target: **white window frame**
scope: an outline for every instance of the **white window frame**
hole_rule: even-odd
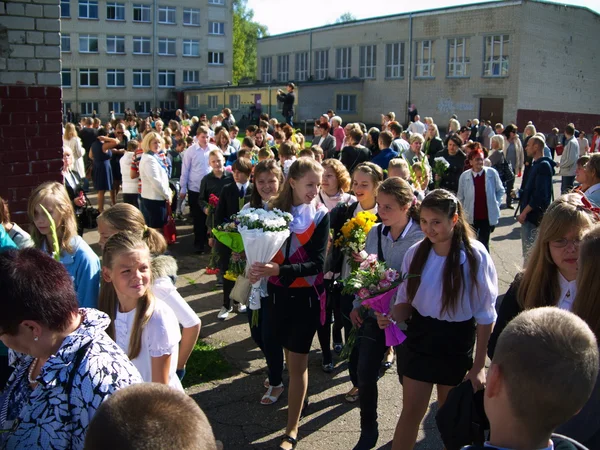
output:
[[[357,96],[354,94],[336,94],[336,111],[342,113],[357,113]],[[352,108],[352,103],[354,103],[354,108]]]
[[[507,33],[502,35],[492,35],[484,37],[483,77],[497,78],[506,77],[509,75],[509,56],[506,48],[510,45],[510,37]],[[499,52],[495,52],[495,48],[499,48]],[[490,46],[490,50],[488,50],[488,45]]]
[[[324,80],[327,78],[329,69],[329,50],[327,49],[325,50],[319,50],[315,51],[315,80]]]
[[[163,56],[176,56],[176,38],[158,38],[158,55]],[[161,46],[166,47],[161,52]]]
[[[231,110],[235,111],[240,109],[240,104],[241,96],[238,94],[233,94],[229,95],[229,102],[228,106]]]
[[[134,107],[135,111],[139,113],[146,114],[150,112],[151,108],[151,101],[135,101],[134,103]]]
[[[125,102],[108,102],[108,107],[109,112],[113,111],[115,115],[120,115],[124,114],[125,108]]]
[[[61,72],[61,87],[64,88],[71,88],[72,86],[72,73],[71,69],[62,69]],[[67,75],[68,74],[69,82],[70,83],[66,84],[64,82],[64,76]]]
[[[138,3],[132,5],[132,22],[137,23],[152,23],[152,9],[151,5],[145,4],[136,4]],[[136,13],[136,9],[138,13],[139,11],[140,19],[135,19]]]
[[[423,40],[415,42],[415,78],[435,78],[434,70],[435,68],[435,58],[433,57],[434,45],[434,40]]]
[[[276,80],[279,82],[285,82],[289,81],[289,53],[284,55],[277,55],[277,75]]]
[[[98,69],[84,68],[86,69],[79,69],[79,80],[78,78],[80,88],[95,88],[99,87],[99,74]],[[82,83],[82,76],[87,76],[87,83],[85,84]],[[95,76],[96,80],[96,84],[91,84],[92,76]]]
[[[270,56],[268,57],[262,57],[261,60],[261,81],[264,83],[268,83],[272,81],[272,57]]]
[[[98,20],[98,0],[78,0],[78,18],[86,20]],[[83,6],[86,11],[86,15],[81,15],[81,9]],[[94,14],[95,11],[95,16]]]
[[[200,9],[194,8],[184,8],[183,13],[183,25],[186,26],[195,26],[199,27],[200,25]],[[186,20],[186,15],[188,15],[187,19],[189,19],[187,23]]]
[[[66,18],[71,18],[71,1],[69,0],[61,0],[60,3],[60,15],[61,19]]]
[[[336,49],[336,79],[347,79],[351,78],[351,67],[352,47],[341,47]]]
[[[447,62],[447,77],[452,78],[464,78],[469,76],[469,67],[470,59],[467,55],[468,38],[462,37],[455,38],[449,38],[447,49],[448,53]]]
[[[71,53],[71,35],[69,34],[61,34],[61,53]]]
[[[208,0],[208,4],[211,5],[225,5],[225,0]]]
[[[308,62],[309,54],[310,53],[306,52],[295,53],[295,81],[306,81],[309,75]]]
[[[133,36],[133,55],[150,55],[152,52],[152,40],[150,37],[142,36]],[[136,45],[139,46],[141,51],[136,51]],[[145,46],[147,46],[147,52],[143,51]]]
[[[209,21],[208,32],[209,35],[225,35],[225,22]]]
[[[199,83],[199,79],[200,77],[199,75],[200,71],[198,70],[183,70],[183,79],[182,83]]]
[[[176,106],[175,101],[171,100],[164,100],[159,102],[159,108],[162,110],[172,110],[176,109],[175,106]]]
[[[377,47],[374,43],[369,45],[361,46],[359,48],[359,77],[363,79],[376,79],[376,69],[377,63],[376,59],[377,51]]]
[[[84,116],[91,116],[95,110],[97,114],[98,113],[99,107],[99,103],[97,102],[81,102],[80,105],[80,114]],[[85,109],[84,107],[85,104]]]
[[[386,44],[386,60],[385,79],[403,79],[405,67],[404,64],[405,46],[404,42],[397,42],[395,43],[390,43]]]
[[[132,74],[132,87],[137,88],[151,88],[151,71],[146,69],[133,69]],[[147,84],[143,83],[146,78],[147,80]],[[138,82],[136,84],[136,78],[138,78]]]
[[[182,42],[182,55],[185,57],[200,57],[200,44],[199,40],[189,39],[184,39]]]
[[[208,53],[208,65],[224,65],[224,52],[220,52],[210,51]]]
[[[106,69],[106,88],[125,88],[125,69]],[[119,84],[119,79],[120,77],[123,83]],[[113,79],[112,83],[110,80],[111,76]]]
[[[98,35],[79,35],[79,53],[98,53],[99,46],[98,43]],[[95,50],[89,50],[94,47],[92,44],[95,40]],[[82,46],[86,48],[82,50]]]
[[[125,21],[125,4],[117,2],[107,2],[106,7],[106,21]],[[109,8],[114,8],[114,13],[115,17],[110,19],[109,14]]]
[[[187,98],[189,99],[187,107],[190,109],[197,109],[199,106],[199,100],[198,95],[191,95]]]
[[[209,95],[207,96],[208,108],[210,110],[215,110],[219,108],[219,105],[218,100],[219,96],[217,95]]]
[[[107,35],[106,38],[106,54],[125,54],[125,36]],[[122,51],[118,50],[120,45],[122,45]]]
[[[174,88],[176,84],[176,70],[159,70],[157,78],[158,88]]]
[[[161,24],[176,25],[176,7],[160,5],[158,7],[158,23]]]

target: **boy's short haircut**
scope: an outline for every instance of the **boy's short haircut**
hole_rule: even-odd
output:
[[[127,151],[134,151],[141,147],[139,147],[139,143],[137,140],[131,139],[133,140],[129,140],[127,144]]]
[[[259,123],[259,128],[263,128],[268,129],[269,125],[269,123],[267,121],[263,120],[262,119]]]
[[[258,129],[259,128],[255,125],[251,125],[246,128],[246,134],[251,133],[255,133]]]
[[[233,162],[232,166],[232,170],[241,172],[249,176],[251,176],[250,175],[252,171],[252,164],[251,160],[245,157],[241,157],[237,156],[239,157]]]
[[[566,126],[564,130],[565,132],[566,133],[570,135],[574,135],[575,131],[575,127],[570,124]]]
[[[214,149],[210,151],[208,157],[209,155],[209,159],[213,156],[218,156],[222,159],[224,159],[224,157],[223,152],[219,149]]]
[[[422,172],[422,163],[420,162],[416,162],[412,164],[412,169],[415,171],[419,170],[418,171]]]
[[[408,169],[408,164],[405,159],[401,157],[397,157],[390,160],[388,167],[388,171],[390,167],[391,168],[395,168],[395,167]]]
[[[192,137],[191,136],[187,136],[185,139],[187,147],[192,146],[194,142]]]
[[[498,366],[505,386],[511,409],[516,419],[535,434],[548,434],[575,415],[587,402],[597,380],[599,359],[598,347],[595,335],[584,321],[573,313],[554,307],[542,307],[528,310],[520,314],[507,325],[500,335],[496,347],[492,363]]]
[[[392,133],[386,130],[386,131],[381,132],[379,135],[379,140],[384,144],[385,148],[389,148],[391,145],[393,141],[393,137]]]
[[[387,127],[392,133],[399,137],[403,131],[403,127],[397,122],[395,121],[388,123]]]
[[[200,126],[199,126],[197,130],[196,135],[203,134],[209,135],[209,130],[207,126],[202,125]]]
[[[274,158],[274,154],[269,148],[265,147],[263,148],[262,148],[258,151],[258,155],[259,159],[272,159]]]
[[[214,131],[214,135],[217,136],[220,132],[221,131],[225,129],[223,126],[218,126],[212,131]]]
[[[243,149],[238,150],[237,154],[236,152],[237,158],[242,158],[246,157],[247,152],[248,154],[247,150],[242,148]]]
[[[232,125],[231,127],[230,125],[229,131],[232,132],[230,131],[235,131],[236,133],[236,135],[239,131],[239,127],[236,125]]]
[[[353,142],[358,143],[360,142],[363,136],[363,133],[359,127],[355,127],[350,130],[348,134],[352,138]]]
[[[255,146],[255,142],[253,138],[247,136],[243,138],[241,145],[242,146],[250,149],[254,147]]]
[[[313,153],[316,156],[320,156],[322,159],[324,155],[324,152],[321,146],[317,145],[314,145],[310,147],[310,149]]]
[[[298,152],[298,148],[297,144],[290,142],[286,141],[281,144],[278,150],[278,154],[281,156],[286,157],[291,157],[296,156]]]
[[[129,386],[118,391],[101,404],[88,427],[84,449],[89,450],[112,449],[126,450],[143,449],[149,450],[170,448],[181,450],[216,450],[217,446],[212,428],[205,414],[191,397],[166,385],[155,383],[143,383]]]
[[[305,148],[299,152],[298,157],[308,157],[314,159],[315,159],[315,156],[312,150],[307,148]]]
[[[281,131],[275,131],[273,134],[274,141],[275,140],[285,140],[285,134]]]

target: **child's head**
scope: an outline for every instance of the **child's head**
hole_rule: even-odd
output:
[[[214,434],[206,416],[193,399],[184,393],[158,383],[143,383],[129,386],[119,390],[100,405],[89,425],[84,448],[88,450],[98,450],[111,448],[128,449],[140,448],[151,449],[175,448],[181,450],[217,450]]]
[[[392,133],[389,131],[383,131],[379,133],[378,138],[378,145],[381,150],[385,149],[390,148],[392,143],[393,139]]]
[[[351,180],[348,170],[341,161],[334,159],[326,159],[322,164],[324,171],[321,188],[329,195],[335,195],[340,191],[345,192],[349,192]]]
[[[555,307],[542,307],[525,311],[512,320],[500,334],[488,374],[484,400],[485,411],[490,421],[492,442],[495,438],[508,442],[512,436],[518,436],[520,441],[528,448],[540,448],[546,445],[553,430],[574,416],[585,404],[589,398],[598,376],[598,346],[594,334],[583,320],[574,314]],[[495,431],[501,423],[512,428],[511,436],[501,436]]]
[[[269,123],[265,120],[260,120],[259,124],[259,128],[265,132],[265,133],[267,132],[269,127]]]
[[[262,148],[258,150],[258,157],[259,161],[262,161],[270,159],[274,159],[274,154],[269,148],[265,147]]]
[[[309,148],[312,152],[316,161],[320,163],[323,161],[324,156],[324,152],[322,148],[318,145],[314,145]]]
[[[412,168],[416,176],[416,177],[421,178],[423,174],[422,171],[422,167],[420,162],[415,162],[414,164],[413,162]]]
[[[369,205],[375,201],[377,190],[384,177],[381,167],[371,162],[366,162],[358,165],[352,173],[352,190],[358,201],[362,204]]]
[[[125,203],[118,203],[106,210],[97,217],[99,238],[99,244],[102,250],[108,239],[115,234],[119,232],[128,232],[136,235],[145,241],[151,253],[157,255],[163,254],[167,249],[167,244],[162,234],[155,230],[146,226],[144,218],[140,210],[132,205]]]
[[[236,139],[239,132],[239,127],[236,125],[234,125],[229,128],[229,135],[231,140]]]
[[[252,207],[262,207],[263,202],[268,202],[274,196],[278,194],[284,182],[282,170],[277,164],[274,159],[268,159],[260,162],[254,167],[254,189],[253,189],[250,202]]]
[[[255,145],[255,141],[252,137],[246,136],[242,141],[241,145],[241,149],[250,150],[252,150]]]
[[[298,144],[299,148],[304,149],[305,147],[305,139],[303,134],[299,132],[296,132],[295,135],[296,143]]]
[[[407,181],[410,179],[410,172],[408,164],[404,158],[398,157],[399,158],[394,158],[389,162],[388,169],[388,178],[397,177],[401,178]]]
[[[285,138],[286,140],[290,140],[294,132],[293,128],[288,124],[287,124],[282,127],[283,134],[284,132]]]
[[[209,152],[209,165],[213,171],[218,173],[222,172],[224,165],[224,158],[223,154],[220,149],[214,149]]]
[[[246,137],[253,137],[256,132],[258,128],[256,125],[251,125],[246,128],[245,133]]]
[[[129,140],[127,144],[127,151],[131,152],[135,152],[139,147],[139,143],[137,140],[131,139],[133,140]],[[179,141],[178,142],[179,144]]]
[[[600,254],[600,227],[594,227],[583,236],[579,248],[579,257],[580,261],[577,276],[577,293],[573,305],[572,312],[576,314],[584,320],[592,330],[596,336],[600,336],[600,302],[597,301],[598,292],[600,292],[600,279],[597,272],[597,255]]]
[[[306,157],[310,158],[315,159],[315,156],[311,149],[310,149],[304,148],[306,149],[303,149],[299,152],[298,157]]]
[[[384,226],[392,226],[402,224],[407,224],[410,219],[419,221],[419,204],[414,195],[412,187],[404,180],[397,177],[387,179],[378,187],[377,195],[378,213]]]
[[[232,165],[232,170],[234,179],[236,183],[245,184],[248,180],[252,172],[252,165],[251,160],[245,157],[238,157]]]
[[[279,195],[271,201],[271,206],[287,212],[291,211],[292,206],[297,206],[301,204],[310,204],[318,194],[320,189],[323,172],[323,167],[312,158],[303,157],[294,161],[290,167],[287,178]]]
[[[29,219],[32,224],[30,233],[36,248],[40,248],[43,242],[47,240],[52,234],[50,227],[50,222],[43,210],[42,206],[49,212],[55,224],[60,249],[68,252],[72,252],[72,248],[70,242],[77,234],[77,225],[75,215],[71,201],[65,188],[61,183],[48,181],[43,183],[37,187],[31,192],[28,203],[28,215]]]
[[[276,145],[281,145],[285,140],[285,134],[281,131],[276,131],[273,133],[273,137]]]
[[[283,164],[285,161],[290,160],[296,157],[298,152],[298,145],[289,141],[285,141],[279,146],[278,153],[280,161]]]

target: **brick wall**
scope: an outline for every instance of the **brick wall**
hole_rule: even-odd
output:
[[[0,2],[0,196],[9,201],[12,218],[19,223],[27,223],[27,201],[29,194],[34,187],[47,180],[61,181],[60,169],[62,165],[62,95],[60,75],[60,12],[57,0],[32,0],[24,1]]]

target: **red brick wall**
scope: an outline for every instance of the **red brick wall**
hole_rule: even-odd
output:
[[[554,126],[562,133],[566,125],[570,123],[574,124],[576,129],[585,131],[587,135],[591,135],[594,127],[600,125],[600,115],[596,114],[591,114],[573,113],[554,111],[528,110],[519,109],[517,112],[517,127],[521,133],[529,121],[532,121],[538,132],[549,133]]]
[[[0,86],[0,196],[9,202],[12,220],[20,224],[27,223],[27,199],[32,189],[44,181],[52,180],[62,182],[61,170],[62,164],[62,116],[61,87]]]

